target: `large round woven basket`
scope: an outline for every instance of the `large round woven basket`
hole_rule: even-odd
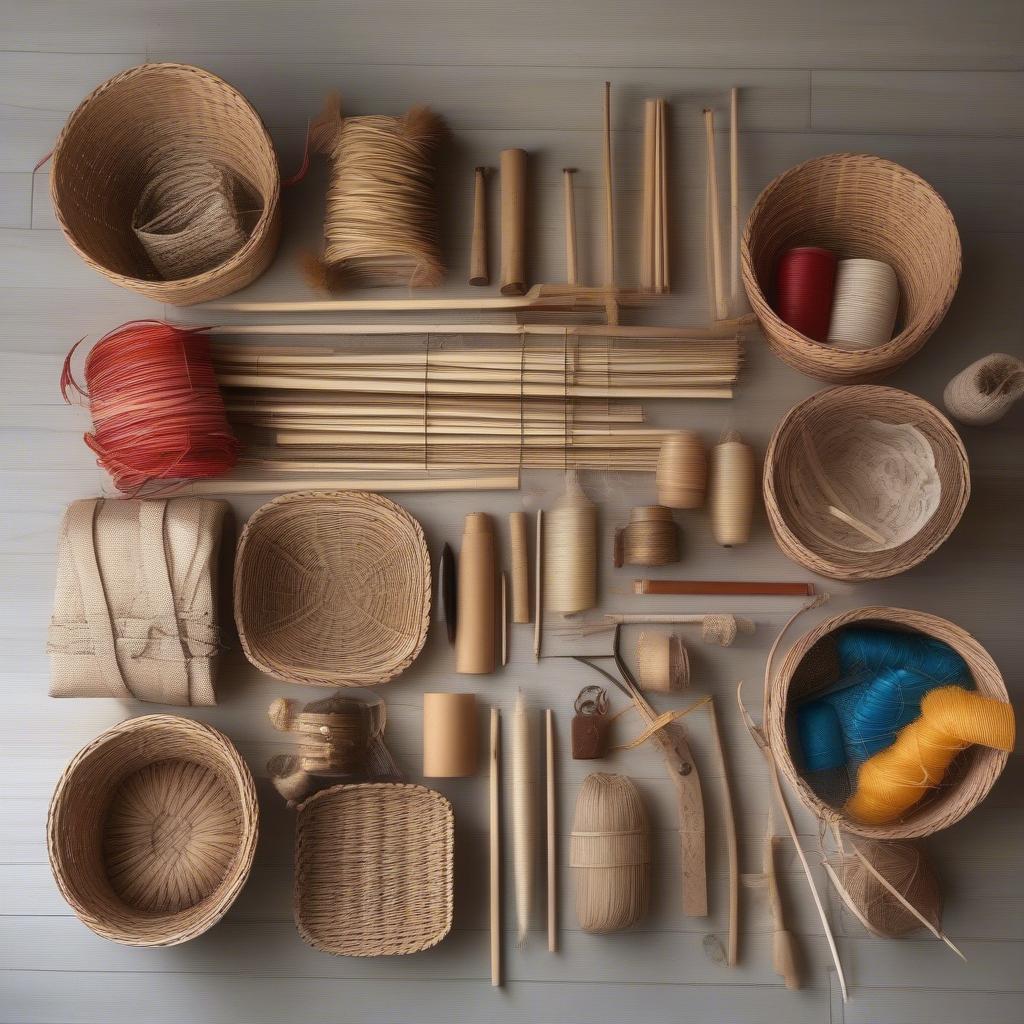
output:
[[[127,720],[104,732],[78,753],[62,774],[50,803],[47,832],[50,863],[57,885],[76,915],[98,935],[127,945],[162,946],[178,944],[199,936],[223,917],[248,879],[257,841],[258,813],[254,784],[248,768],[228,738],[208,725],[174,715],[152,715]]]
[[[967,455],[961,439],[947,419],[925,400],[898,389],[869,385],[826,388],[793,407],[776,428],[766,453],[763,480],[763,495],[769,523],[779,547],[789,557],[817,574],[840,580],[872,580],[899,574],[922,562],[942,544],[957,526],[970,496],[970,475]],[[941,485],[941,497],[935,513],[915,536],[899,546],[879,551],[852,551],[830,543],[810,529],[797,484],[808,476],[806,443],[826,421],[848,421],[856,417],[865,417],[887,423],[914,425],[924,434],[930,444]]]
[[[134,290],[158,301],[186,305],[222,297],[247,285],[266,269],[275,253],[280,235],[280,175],[273,144],[258,114],[240,93],[215,75],[194,66],[173,63],[144,64],[118,74],[94,90],[71,115],[59,136],[53,155],[51,194],[56,216],[69,243],[90,266],[120,286]],[[132,228],[133,214],[146,185],[163,166],[184,159],[204,160],[234,177],[262,207],[243,245],[221,264],[195,275],[173,280],[162,279]]]
[[[953,216],[939,194],[920,177],[900,165],[876,156],[844,153],[815,158],[784,172],[766,187],[752,208],[742,240],[741,257],[745,290],[771,349],[786,363],[809,376],[835,383],[856,383],[880,378],[900,366],[922,347],[944,317],[957,288],[961,270],[961,244]],[[775,270],[780,254],[793,246],[822,245],[841,258],[870,258],[888,262],[896,272],[902,298],[896,332],[889,342],[867,350],[847,351],[809,338],[782,321],[772,306]]]
[[[381,495],[367,492],[300,492],[282,496],[261,507],[248,521],[240,538],[234,571],[234,612],[242,647],[251,662],[263,671],[285,681],[326,686],[368,686],[383,683],[405,670],[422,650],[428,628],[431,600],[431,568],[422,527],[405,509]]]
[[[964,658],[980,694],[1005,701],[1009,699],[1002,676],[991,657],[970,634],[947,620],[922,612],[898,608],[867,606],[829,618],[795,642],[770,680],[766,697],[765,724],[768,740],[780,769],[807,808],[824,821],[837,824],[851,833],[877,839],[901,839],[927,836],[959,821],[984,799],[1007,764],[1008,752],[972,745],[955,759],[944,784],[915,806],[903,820],[883,826],[865,825],[845,816],[842,811],[823,801],[800,775],[792,756],[787,736],[788,718],[796,702],[814,692],[812,687],[798,693],[793,681],[801,664],[820,640],[837,630],[852,623],[921,633],[945,642]]]

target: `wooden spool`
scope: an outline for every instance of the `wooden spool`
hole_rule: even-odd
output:
[[[710,464],[710,496],[709,500],[713,534],[718,544],[729,548],[749,541],[756,490],[756,460],[753,449],[735,432],[729,431],[723,437],[721,442],[712,449]]]
[[[699,508],[704,504],[707,476],[707,456],[703,441],[695,431],[683,430],[666,435],[662,443],[657,466],[656,477],[659,503],[670,508],[687,509]]]
[[[614,563],[616,567],[627,565],[659,566],[679,562],[679,531],[673,519],[671,509],[660,505],[632,507],[629,525],[616,531],[614,553]]]
[[[690,682],[690,673],[688,653],[680,637],[675,634],[644,632],[638,636],[636,647],[636,659],[639,683],[643,690],[658,692],[674,692],[686,689]]]

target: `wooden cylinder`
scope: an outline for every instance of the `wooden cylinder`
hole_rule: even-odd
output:
[[[487,224],[486,167],[477,167],[475,171],[474,186],[474,216],[471,243],[469,284],[479,286],[489,285],[489,277],[487,243]]]
[[[660,504],[670,508],[687,509],[699,508],[704,504],[707,476],[707,458],[704,443],[696,431],[684,430],[666,435],[661,445],[656,473],[658,500]]]
[[[470,513],[465,517],[463,538],[458,560],[456,659],[456,672],[463,674],[490,674],[496,669],[496,589],[495,544],[492,519],[485,513]]]
[[[575,472],[567,473],[566,490],[545,517],[544,546],[544,608],[564,614],[571,614],[595,607],[598,603],[597,586],[598,531],[597,524],[597,507],[582,490]]]
[[[423,703],[423,776],[427,778],[459,778],[475,775],[478,769],[479,739],[476,695],[463,693],[425,693]]]
[[[501,196],[501,294],[508,296],[520,296],[526,294],[527,286],[525,262],[527,153],[521,149],[509,149],[500,153]]]
[[[527,623],[531,621],[530,612],[529,567],[527,537],[527,521],[525,512],[513,511],[509,515],[511,575],[512,593],[512,623]]]
[[[711,482],[709,500],[713,535],[718,544],[729,548],[749,541],[756,491],[756,461],[753,449],[734,432],[729,432],[711,452],[710,469]]]
[[[627,564],[632,565],[657,566],[679,562],[679,532],[672,516],[672,510],[663,505],[637,507],[631,508],[629,525],[617,532],[615,544],[615,563],[617,567]]]
[[[636,660],[639,683],[642,689],[657,692],[672,692],[682,690],[688,687],[690,679],[688,655],[680,637],[674,634],[643,632],[638,638],[636,646]]]

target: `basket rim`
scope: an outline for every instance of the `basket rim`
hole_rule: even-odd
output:
[[[117,73],[96,87],[76,106],[63,125],[51,154],[52,165],[49,184],[51,203],[63,235],[72,248],[88,266],[117,283],[127,282],[145,285],[173,284],[178,289],[199,288],[229,274],[252,258],[253,251],[259,248],[277,216],[281,191],[281,176],[279,170],[259,218],[243,245],[224,262],[199,274],[167,281],[130,276],[108,268],[83,249],[65,218],[55,171],[62,158],[67,138],[88,105],[106,92],[116,88],[126,81],[154,72],[168,72],[194,74],[215,88],[227,91],[237,103],[250,113],[260,129],[267,153],[277,162],[276,148],[263,120],[252,104],[241,92],[220,76],[198,66],[180,62],[153,61],[140,64]]]
[[[771,344],[797,351],[802,357],[812,361],[828,359],[839,372],[861,371],[865,376],[888,373],[893,368],[883,365],[895,358],[909,358],[920,349],[945,315],[956,293],[962,271],[962,243],[956,221],[948,204],[935,187],[918,173],[890,159],[865,152],[841,151],[810,158],[781,172],[763,188],[750,211],[741,237],[740,256],[742,275],[748,298],[759,321],[776,332],[787,335],[784,342],[771,338]],[[883,344],[859,351],[834,348],[806,336],[781,319],[772,307],[754,267],[750,247],[752,228],[777,189],[793,178],[827,162],[853,162],[901,174],[910,178],[944,214],[948,224],[955,272],[944,288],[935,290],[933,297],[938,311],[905,324],[899,333]]]
[[[268,675],[286,682],[334,688],[347,686],[368,688],[387,683],[402,673],[419,657],[426,643],[431,618],[433,585],[430,557],[422,525],[405,507],[378,492],[353,490],[329,491],[307,491],[287,492],[263,504],[247,520],[238,538],[233,569],[232,594],[233,617],[240,642],[246,657],[256,668]],[[246,568],[246,553],[255,525],[281,507],[303,501],[311,501],[321,504],[344,502],[376,502],[386,506],[410,525],[424,571],[423,603],[418,640],[406,658],[395,665],[390,673],[379,679],[347,682],[340,676],[286,674],[269,666],[252,650],[241,611],[242,575]]]
[[[229,910],[249,878],[259,837],[259,810],[254,780],[250,769],[231,739],[219,729],[207,723],[175,714],[159,713],[128,718],[104,730],[78,751],[62,771],[48,805],[46,828],[48,860],[58,889],[77,917],[99,936],[130,946],[172,946],[191,940],[218,923]],[[242,818],[237,847],[228,873],[214,892],[188,909],[147,916],[147,920],[164,920],[170,923],[204,903],[209,904],[205,918],[191,927],[169,933],[162,939],[147,939],[124,935],[116,929],[105,926],[92,907],[83,905],[67,882],[68,868],[56,833],[59,819],[68,798],[68,791],[80,766],[98,750],[120,736],[147,731],[158,728],[214,741],[231,770],[233,791]]]
[[[959,524],[971,496],[971,479],[969,458],[963,440],[948,418],[926,399],[902,389],[880,384],[828,385],[798,402],[787,411],[775,427],[765,453],[762,477],[762,495],[770,528],[784,554],[820,575],[839,580],[875,580],[901,574],[922,563],[948,540]],[[948,529],[929,546],[909,560],[899,560],[894,557],[892,567],[880,570],[852,570],[836,565],[832,559],[811,549],[798,537],[782,514],[775,481],[779,449],[783,436],[793,418],[810,407],[839,397],[838,392],[888,393],[891,399],[902,405],[909,405],[924,416],[933,418],[938,427],[945,433],[956,456],[955,463],[959,469],[953,513]],[[784,549],[787,545],[822,567],[815,568]],[[889,551],[891,555],[905,550],[917,540],[916,536]]]
[[[976,637],[958,624],[933,613],[893,606],[865,605],[826,618],[794,641],[772,675],[765,697],[764,725],[768,743],[781,771],[805,807],[821,821],[868,839],[913,839],[930,835],[960,821],[986,798],[1008,761],[1010,752],[976,746],[974,758],[988,768],[990,777],[980,784],[975,798],[938,816],[926,806],[906,819],[884,825],[865,825],[847,817],[838,809],[820,799],[801,776],[791,756],[786,737],[786,720],[789,690],[795,671],[807,653],[823,637],[851,623],[873,620],[934,636],[933,630],[944,631],[953,637],[952,641],[942,637],[967,662],[980,693],[1009,702],[1009,696],[1003,676],[993,658]],[[974,671],[980,667],[986,674],[983,686]]]

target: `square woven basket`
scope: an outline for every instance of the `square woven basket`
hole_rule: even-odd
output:
[[[419,952],[438,944],[451,930],[453,907],[454,816],[450,802],[438,793],[416,784],[386,784],[338,785],[315,794],[299,807],[296,828],[294,900],[296,927],[305,941],[314,948],[338,956],[389,956]]]

